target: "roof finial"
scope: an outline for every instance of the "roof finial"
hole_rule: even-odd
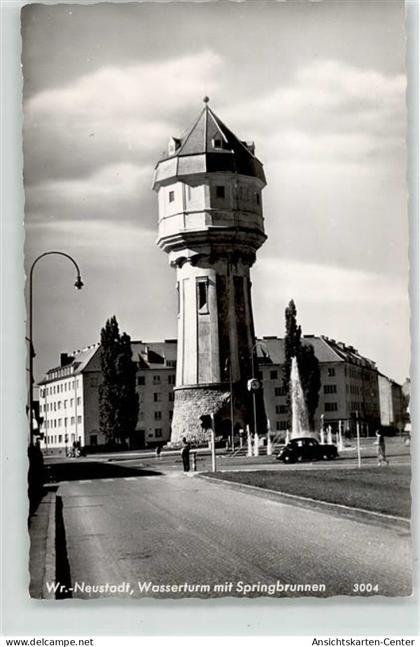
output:
[[[209,101],[209,97],[208,96],[204,96],[203,101],[206,105]]]

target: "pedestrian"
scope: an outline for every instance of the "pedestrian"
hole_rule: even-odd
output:
[[[190,445],[184,436],[182,440],[181,455],[183,463],[183,466],[184,472],[189,472],[190,468]]]
[[[162,446],[158,445],[155,450],[155,455],[158,460],[160,457],[161,451],[161,447]]]
[[[389,461],[387,460],[386,455],[385,438],[383,433],[379,430],[376,431],[377,441],[377,448],[378,466],[382,466],[384,463],[388,465]]]

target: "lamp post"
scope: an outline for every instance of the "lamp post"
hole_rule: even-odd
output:
[[[39,260],[44,257],[50,255],[57,255],[62,256],[70,260],[73,264],[76,270],[76,281],[73,286],[79,291],[84,285],[81,279],[81,275],[79,267],[75,260],[68,254],[60,251],[48,251],[38,256],[33,262],[31,266],[29,278],[29,332],[28,336],[29,348],[29,427],[30,445],[33,444],[33,383],[33,362],[35,355],[33,343],[33,275],[34,269]]]
[[[255,367],[254,352],[259,345],[265,346],[263,342],[257,340],[252,347],[251,352],[251,364],[252,378],[255,379]],[[253,399],[253,403],[254,425],[254,434],[257,433],[257,423],[256,400],[256,390],[254,389],[252,391]]]

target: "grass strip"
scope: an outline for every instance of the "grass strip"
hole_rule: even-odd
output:
[[[274,471],[267,470],[207,473],[207,475],[217,479],[240,483],[319,500],[358,508],[406,518],[410,518],[411,512],[411,495],[410,491],[411,477],[410,466],[385,466],[360,469],[347,469],[327,470],[317,469],[303,470],[289,469]]]

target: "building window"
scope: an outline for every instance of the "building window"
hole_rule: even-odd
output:
[[[79,415],[77,417],[77,422],[79,425],[82,421],[82,417],[83,416]]]
[[[161,379],[160,375],[153,375],[153,380],[152,378],[153,385],[156,385],[161,383]]]
[[[335,375],[335,369],[334,367],[330,367],[329,369],[328,367],[328,377],[334,377]]]
[[[93,446],[97,446],[97,440],[98,438],[96,434],[91,434],[90,437],[90,445]]]
[[[325,412],[330,412],[339,410],[338,409],[338,407],[337,402],[326,402],[325,405]]]
[[[257,193],[256,192],[255,197],[257,205],[260,205],[260,195],[261,194]]]
[[[166,363],[167,367],[174,368],[176,367],[176,360],[167,360]]]
[[[279,379],[278,378],[278,372],[277,370],[274,370],[270,371],[270,379],[275,380]]]
[[[176,376],[174,375],[169,375],[168,378],[168,384],[171,385],[175,385]]]
[[[64,418],[64,426],[67,427],[68,422],[68,418],[66,418],[68,417]]]
[[[169,191],[169,203],[174,202],[175,196],[174,191]]]
[[[277,421],[276,424],[276,430],[280,430],[284,431],[287,430],[288,426],[288,425],[287,421],[281,420],[283,421]]]
[[[161,420],[162,418],[162,412],[160,411],[155,411],[154,414],[154,419],[157,420]]]
[[[287,392],[285,387],[277,387],[274,389],[274,393],[276,397],[286,396],[287,394]]]
[[[288,410],[286,405],[276,405],[276,414],[287,414]]]
[[[157,438],[161,438],[162,436],[162,429],[160,428],[156,428],[154,431],[155,437]]]
[[[144,386],[145,384],[145,376],[138,376],[137,379],[137,385],[140,386]]]
[[[77,397],[77,405],[80,405],[81,403],[81,397]]]
[[[161,402],[162,398],[161,395],[163,395],[159,392],[156,392],[153,394],[154,402]]]
[[[219,185],[217,185],[216,188],[216,197],[220,199],[224,199],[225,197],[225,186]]]
[[[73,407],[74,405],[74,398],[71,398],[70,401],[70,407]]]
[[[207,277],[197,278],[197,308],[199,314],[209,314],[208,301],[208,281]]]
[[[332,394],[337,392],[337,386],[334,384],[328,384],[324,385],[324,393],[327,394]]]
[[[174,400],[174,394],[173,392],[169,392],[168,395],[168,400],[169,402],[173,402]]]
[[[97,387],[98,385],[98,378],[96,376],[92,376],[90,379],[90,387]]]
[[[71,418],[71,425],[74,425],[75,423],[75,419],[73,415]]]

